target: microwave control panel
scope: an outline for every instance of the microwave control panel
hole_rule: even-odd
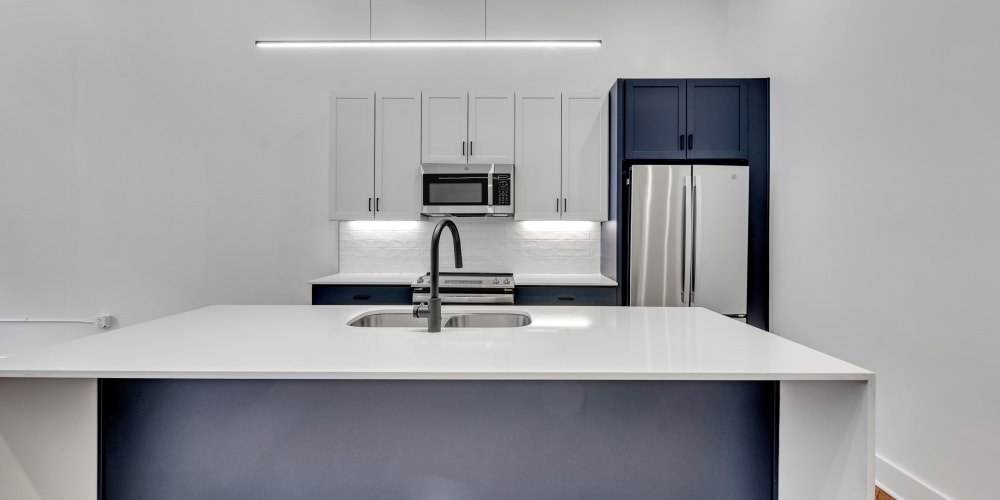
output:
[[[507,206],[511,205],[511,174],[493,174],[493,205]]]

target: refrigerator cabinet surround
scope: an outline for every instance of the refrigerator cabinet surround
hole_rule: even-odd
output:
[[[746,166],[722,165],[636,165],[631,168],[631,199],[629,293],[631,306],[701,306],[723,314],[744,318],[746,314],[749,184],[749,172]]]

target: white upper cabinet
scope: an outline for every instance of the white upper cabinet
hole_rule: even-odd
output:
[[[421,94],[417,92],[400,92],[388,93],[376,92],[375,132],[375,187],[374,220],[420,220],[421,198],[420,132],[421,122]]]
[[[329,183],[329,219],[334,220],[356,220],[371,219],[374,202],[374,136],[375,101],[373,92],[364,93],[335,93],[330,96]]]
[[[468,110],[466,93],[434,93],[424,92],[423,97],[422,126],[422,152],[421,159],[422,163],[467,164],[467,120]]]
[[[608,115],[605,92],[589,92],[537,93],[518,92],[515,133],[516,141],[515,183],[516,195],[515,220],[571,220],[600,221],[607,220],[608,142]]]
[[[467,164],[514,163],[514,92],[492,92],[448,93],[424,92],[423,97],[422,124],[422,145],[421,162],[426,163],[451,164]]]
[[[509,164],[514,163],[514,92],[491,93],[469,92],[468,135],[468,164],[487,164],[494,163]]]
[[[518,92],[516,100],[515,149],[515,220],[560,220],[562,203],[561,186],[562,123],[560,92]]]
[[[608,214],[608,181],[609,169],[608,146],[608,119],[607,92],[562,92],[562,183],[563,205],[562,220],[605,221]]]
[[[608,214],[608,109],[606,92],[496,92],[409,92],[332,93],[330,97],[329,214],[330,220],[421,220],[422,174],[421,164],[515,164],[515,220],[565,220],[604,221]]]
[[[420,129],[421,97],[419,92],[400,92],[396,93],[333,93],[330,102],[330,120],[329,219],[334,220],[420,220]]]

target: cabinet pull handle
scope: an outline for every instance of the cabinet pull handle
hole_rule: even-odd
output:
[[[693,150],[693,134],[689,134],[688,137],[688,141],[687,146],[688,150]]]
[[[682,133],[679,137],[679,148],[680,150],[684,150],[685,148],[685,137]]]
[[[376,212],[380,211],[379,205],[380,199],[380,197],[376,197],[375,206],[375,208]]]
[[[560,201],[558,197],[556,200],[556,209],[557,213],[560,212]]]
[[[368,199],[368,211],[371,212],[372,210],[372,199],[370,196]]]
[[[371,296],[369,295],[354,295],[353,298],[355,300],[367,300],[371,298]]]
[[[571,296],[560,296],[559,295],[558,300],[563,301],[571,301],[575,300],[575,297]]]
[[[465,141],[462,141],[462,155],[463,157],[466,156]]]
[[[565,198],[563,198],[563,212],[564,214],[567,210],[567,199]]]
[[[470,157],[473,156],[473,143],[470,139],[469,144],[469,155]]]

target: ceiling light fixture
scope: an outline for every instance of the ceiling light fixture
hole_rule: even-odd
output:
[[[483,35],[483,40],[372,40],[372,11],[371,0],[369,4],[369,40],[255,40],[255,46],[262,48],[416,48],[598,48],[602,46],[602,40],[489,40],[486,31],[486,0],[484,0]]]

